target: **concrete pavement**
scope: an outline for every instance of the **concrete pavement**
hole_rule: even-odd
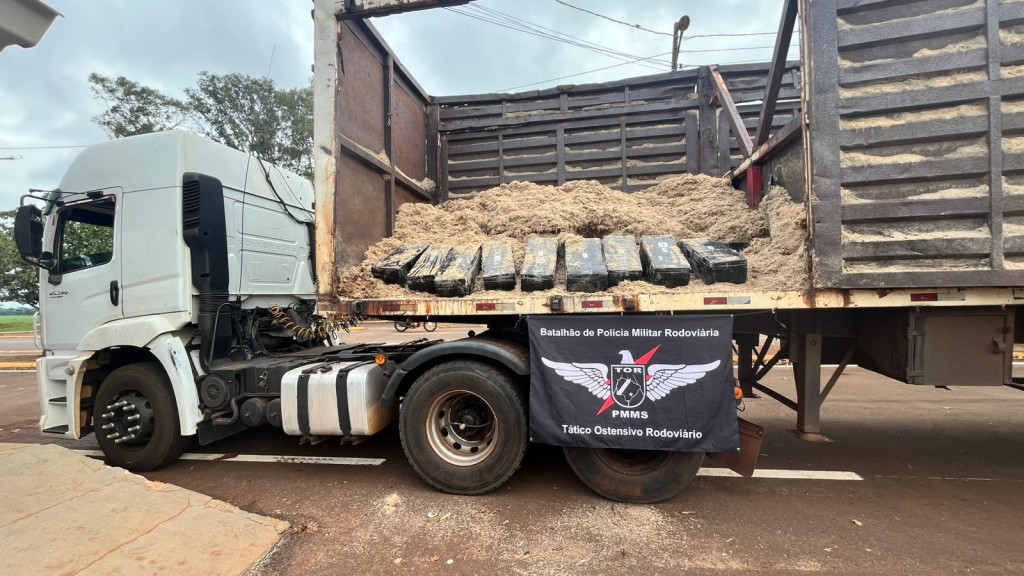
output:
[[[0,541],[4,546],[0,558],[0,574],[132,574],[243,574],[274,548],[289,522],[252,514],[219,500],[174,485],[154,482],[55,445],[0,444],[0,476],[5,480],[0,496]]]

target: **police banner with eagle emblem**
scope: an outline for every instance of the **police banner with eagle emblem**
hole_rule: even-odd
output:
[[[532,441],[563,446],[717,452],[733,451],[740,448],[732,362],[732,316],[641,316],[578,316],[532,317],[528,319],[531,357],[530,434]]]

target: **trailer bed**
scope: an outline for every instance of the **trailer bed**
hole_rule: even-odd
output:
[[[456,298],[425,297],[419,298],[363,300],[340,299],[338,309],[330,308],[324,312],[345,315],[357,314],[369,317],[419,317],[435,319],[556,314],[601,313],[737,313],[745,311],[917,307],[962,307],[1015,305],[1024,301],[1024,288],[938,288],[932,289],[775,291],[715,291],[645,294],[568,294],[552,296],[517,294],[506,297]]]

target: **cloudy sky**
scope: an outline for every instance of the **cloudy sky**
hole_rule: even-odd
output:
[[[311,0],[43,0],[62,13],[36,48],[10,47],[0,52],[0,209],[13,208],[27,188],[53,188],[81,146],[105,140],[107,135],[90,120],[103,110],[90,93],[87,77],[91,72],[129,78],[179,97],[201,71],[269,75],[283,88],[307,83],[313,59]],[[626,26],[564,5],[555,0],[481,0],[456,9],[432,9],[372,20],[402,61],[429,94],[440,95],[534,89],[563,84],[594,82],[667,71],[669,56],[627,65],[624,61],[671,52],[671,37]],[[692,21],[687,35],[729,34],[733,36],[687,39],[679,60],[685,65],[763,61],[770,58],[773,35],[737,35],[776,31],[783,0],[719,0],[715,2],[671,0],[564,0],[569,4],[658,32],[671,33],[673,23],[686,13]],[[538,35],[562,35],[563,42]],[[532,24],[532,33],[511,29],[524,27]]]

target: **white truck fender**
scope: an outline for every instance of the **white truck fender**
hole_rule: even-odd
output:
[[[188,355],[180,339],[170,334],[165,333],[158,336],[145,345],[160,362],[171,382],[177,406],[181,435],[193,435],[197,433],[197,425],[202,419],[202,413],[199,407],[199,398],[195,380]]]
[[[160,335],[174,331],[188,324],[191,316],[185,312],[178,312],[166,314],[145,316],[115,320],[96,327],[85,335],[78,346],[78,350],[102,350],[115,346],[126,346],[143,347]]]

